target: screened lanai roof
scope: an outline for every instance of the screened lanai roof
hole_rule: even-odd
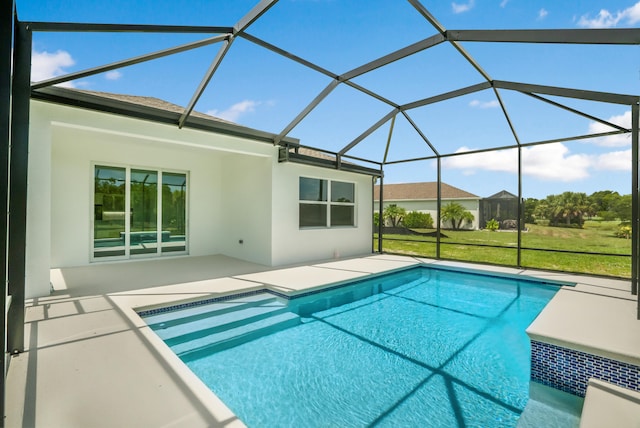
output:
[[[539,197],[568,190],[587,192],[609,189],[633,196],[632,225],[638,226],[639,210],[638,137],[640,78],[640,2],[633,0],[587,0],[558,2],[382,0],[356,1],[316,0],[245,0],[196,2],[167,0],[111,1],[15,0],[16,14],[12,22],[13,1],[1,3],[0,48],[2,98],[0,127],[7,142],[11,139],[10,181],[6,167],[2,187],[9,190],[0,208],[11,213],[8,242],[8,282],[13,301],[8,318],[14,327],[11,343],[22,342],[24,292],[29,99],[39,99],[139,117],[183,127],[198,123],[195,110],[236,124],[218,121],[218,128],[282,146],[282,160],[308,162],[296,155],[298,143],[336,158],[323,166],[349,168],[355,163],[384,172],[384,182],[444,182],[479,195],[505,190],[522,198]],[[129,109],[125,112],[111,102],[81,102],[56,90],[55,85],[87,90],[159,99],[178,106],[178,111]],[[632,291],[637,292],[640,236],[635,226],[632,233]],[[8,143],[0,151],[0,158],[9,159]]]
[[[522,5],[506,0],[494,5],[395,0],[363,2],[307,1],[242,1],[208,4],[142,2],[126,8],[109,7],[102,11],[92,1],[80,6],[59,0],[43,8],[28,1],[17,1],[18,18],[33,29],[33,93],[37,95],[53,84],[93,90],[163,99],[184,109],[174,123],[181,127],[196,110],[269,133],[275,145],[294,142],[362,160],[391,164],[413,159],[432,159],[465,153],[477,153],[496,148],[525,147],[539,143],[606,141],[622,134],[630,144],[631,106],[637,104],[640,87],[640,30],[635,26],[640,5],[623,1],[607,2],[605,11],[595,2],[565,2],[561,5]]]

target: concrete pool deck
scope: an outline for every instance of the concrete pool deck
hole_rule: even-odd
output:
[[[135,313],[134,308],[161,306],[170,302],[194,300],[267,288],[290,294],[424,263],[555,280],[576,282],[578,286],[562,289],[541,315],[532,326],[534,333],[561,342],[568,340],[584,349],[595,350],[623,357],[628,361],[640,361],[640,324],[636,319],[636,300],[630,293],[630,282],[584,276],[487,266],[383,254],[283,268],[271,268],[221,256],[177,258],[97,265],[52,271],[53,293],[49,296],[30,300],[27,305],[25,331],[26,351],[10,360],[7,382],[5,427],[75,427],[244,426],[241,422],[170,352]]]

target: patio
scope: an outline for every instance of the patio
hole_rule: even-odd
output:
[[[52,283],[55,290],[50,296],[31,300],[27,306],[25,333],[27,350],[11,359],[7,379],[7,409],[6,426],[240,426],[244,425],[174,355],[161,348],[162,343],[135,313],[133,308],[154,306],[167,303],[268,288],[290,293],[424,263],[511,274],[523,274],[547,279],[578,282],[576,287],[563,287],[532,326],[529,333],[550,343],[571,344],[589,352],[623,360],[636,365],[640,364],[640,345],[634,338],[640,334],[640,326],[634,322],[636,303],[630,292],[630,282],[582,276],[482,266],[382,254],[274,269],[221,256],[142,261],[57,270],[52,270]],[[590,418],[603,417],[597,401],[612,399],[600,391],[590,399]],[[624,406],[615,413],[620,417],[640,411],[637,401],[615,400]]]

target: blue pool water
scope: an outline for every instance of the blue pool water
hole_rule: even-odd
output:
[[[414,269],[367,280],[329,291],[290,300],[264,293],[164,313],[143,315],[146,321],[186,364],[248,427],[357,427],[361,426],[446,427],[514,427],[528,400],[530,360],[529,342],[525,330],[556,292],[559,286],[530,281],[426,268]]]

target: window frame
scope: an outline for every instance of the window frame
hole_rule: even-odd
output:
[[[357,183],[349,181],[334,179],[305,176],[298,176],[298,226],[300,230],[319,229],[357,228]],[[324,200],[317,200],[303,199],[300,190],[301,183],[303,179],[308,180],[316,180],[322,182],[326,182],[326,195]],[[325,210],[325,225],[303,225],[301,215],[301,205],[310,205],[323,206]],[[351,207],[353,219],[351,224],[332,225],[332,207]],[[353,191],[353,202],[333,201],[333,183],[340,183],[350,185]]]
[[[91,263],[166,257],[175,256],[189,255],[189,228],[190,188],[190,175],[189,171],[178,170],[174,169],[107,162],[91,162],[90,169],[90,208],[89,259]],[[95,175],[96,167],[115,168],[125,169],[125,213],[131,213],[131,170],[144,170],[157,172],[157,195],[156,199],[157,213],[156,231],[157,235],[156,242],[157,247],[156,252],[143,254],[131,254],[131,217],[125,215],[124,240],[124,255],[95,257]],[[162,185],[164,173],[181,174],[185,176],[186,183],[185,208],[185,249],[181,251],[162,251]]]

